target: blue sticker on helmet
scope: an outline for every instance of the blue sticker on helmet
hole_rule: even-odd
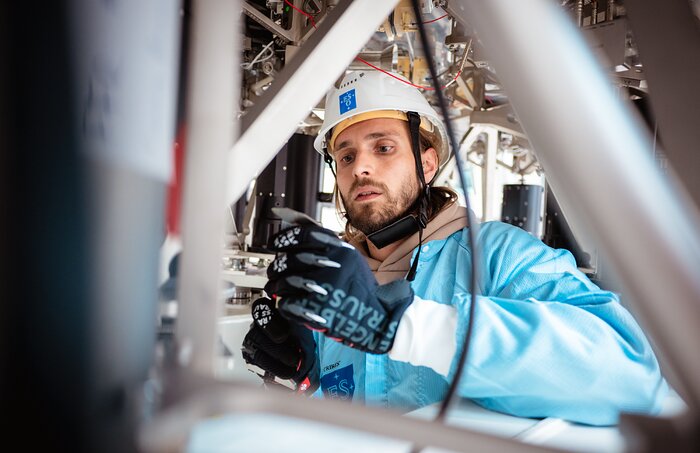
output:
[[[324,394],[327,398],[333,399],[350,400],[353,398],[355,387],[353,372],[353,365],[351,364],[347,366],[330,372],[321,377],[321,387]]]
[[[344,93],[339,96],[339,101],[340,113],[341,115],[347,112],[356,108],[357,106],[356,100],[355,89],[352,89]]]

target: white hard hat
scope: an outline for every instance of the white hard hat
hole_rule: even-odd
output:
[[[421,128],[433,135],[437,143],[433,143],[438,155],[440,166],[447,162],[449,155],[449,144],[443,123],[435,111],[418,89],[408,84],[408,80],[398,74],[387,74],[377,71],[357,71],[346,74],[338,88],[334,90],[326,97],[324,122],[314,142],[315,149],[323,155],[325,146],[330,153],[335,138],[343,130],[355,123],[375,118],[394,118],[407,120],[406,112],[415,112],[421,116]]]

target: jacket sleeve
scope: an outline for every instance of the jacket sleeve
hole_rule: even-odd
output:
[[[654,354],[642,331],[614,293],[601,290],[576,268],[575,261],[568,251],[552,249],[520,229],[495,222],[482,225],[478,240],[481,266],[477,301],[467,367],[459,389],[460,394],[490,409],[526,417],[555,417],[593,425],[608,425],[616,423],[620,412],[654,413],[659,410],[667,389]],[[457,360],[467,328],[470,303],[469,276],[471,272],[470,249],[466,246],[466,231],[455,254],[452,301],[440,301],[417,297],[401,321],[390,358],[431,367],[451,381],[456,371]],[[451,271],[436,268],[441,277],[431,279],[444,282]]]

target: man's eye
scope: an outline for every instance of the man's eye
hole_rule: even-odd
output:
[[[390,152],[393,148],[393,146],[385,145],[381,145],[379,146],[378,147],[378,151],[381,153],[385,153]]]
[[[349,155],[342,156],[340,159],[341,162],[345,164],[351,163],[353,159],[352,155],[348,154]]]

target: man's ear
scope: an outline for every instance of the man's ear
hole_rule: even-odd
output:
[[[437,151],[432,147],[428,148],[422,153],[421,158],[425,180],[427,185],[431,182],[436,174],[438,169],[438,162]]]

